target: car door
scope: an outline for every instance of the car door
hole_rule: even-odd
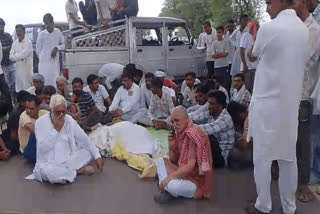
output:
[[[154,72],[159,69],[166,70],[165,55],[165,51],[163,41],[162,39],[163,25],[162,23],[151,23],[137,24],[136,22],[133,28],[133,33],[135,37],[133,42],[135,43],[133,48],[134,60],[137,67],[141,69],[145,72]]]
[[[193,64],[194,58],[193,60],[194,46],[192,40],[191,34],[187,29],[184,23],[179,24],[171,23],[166,23],[166,28],[168,43],[167,51],[168,61],[168,74],[176,79],[180,79],[183,78],[184,74],[188,72],[195,72],[196,67],[194,63]]]

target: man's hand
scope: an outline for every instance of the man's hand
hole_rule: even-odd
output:
[[[248,67],[245,63],[243,66],[243,72],[246,73],[248,72]]]
[[[51,57],[54,58],[56,57],[58,52],[58,48],[56,47],[52,50],[51,55]]]
[[[102,18],[101,23],[104,27],[105,28],[109,28],[109,26],[108,22],[104,19],[103,20]]]
[[[104,160],[102,158],[98,158],[96,161],[97,168],[101,171],[103,171],[104,164]]]
[[[76,96],[73,92],[70,99],[71,104],[72,103],[76,103],[77,95]]]
[[[153,122],[156,129],[167,129],[168,127],[166,122],[160,121],[155,121]]]
[[[162,181],[160,185],[160,191],[163,192],[165,191],[165,188],[172,179],[171,177],[168,177]]]
[[[123,115],[123,111],[121,109],[117,109],[117,110],[111,112],[112,117],[117,118],[117,117],[121,117]]]
[[[9,160],[11,155],[11,151],[9,150],[4,150],[6,151],[1,151],[0,154],[0,160],[5,160],[5,161]]]

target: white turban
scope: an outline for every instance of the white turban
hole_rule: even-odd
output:
[[[54,95],[53,95],[50,100],[50,106],[49,106],[51,110],[58,106],[63,105],[66,107],[67,107],[67,103],[64,97],[58,94]]]

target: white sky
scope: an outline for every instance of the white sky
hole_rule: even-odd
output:
[[[54,17],[56,21],[67,21],[65,11],[65,4],[67,0],[0,0],[1,5],[0,8],[0,17],[4,19],[6,23],[6,32],[12,33],[16,24],[25,24],[38,23],[42,22],[42,18],[44,14],[50,12]],[[158,16],[162,9],[164,0],[139,0],[139,16],[152,16],[150,17]],[[81,0],[75,0],[78,2]],[[78,16],[81,16],[80,12]]]

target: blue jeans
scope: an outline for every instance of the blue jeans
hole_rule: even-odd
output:
[[[34,134],[33,134],[31,135],[30,135],[28,143],[24,150],[24,151],[23,155],[26,160],[31,163],[34,164],[36,163],[36,154],[37,150],[36,143],[36,138]]]
[[[15,77],[16,69],[14,64],[7,66],[2,66],[3,71],[5,78],[7,84],[9,88],[9,90],[12,96],[15,92],[15,79],[16,79]]]
[[[320,181],[320,115],[312,115],[311,120],[311,175],[310,182],[313,183],[319,183]]]

